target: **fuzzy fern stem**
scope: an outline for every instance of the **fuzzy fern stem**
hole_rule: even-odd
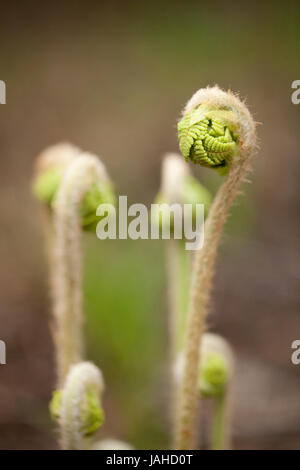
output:
[[[61,183],[54,205],[54,223],[56,235],[54,249],[54,304],[53,308],[55,321],[54,337],[56,342],[58,381],[59,386],[63,383],[71,365],[82,360],[83,350],[82,325],[83,321],[82,308],[82,274],[81,221],[82,217],[81,213],[82,203],[86,194],[96,180],[107,182],[107,177],[104,167],[96,157],[88,154],[81,154],[69,166]]]
[[[115,203],[113,191],[104,166],[97,157],[83,152],[69,144],[58,144],[45,150],[37,159],[33,189],[35,195],[42,203],[43,217],[49,264],[54,323],[52,329],[55,346],[58,381],[58,387],[62,386],[71,365],[82,360],[83,354],[82,321],[83,323],[82,306],[82,255],[81,238],[82,230],[91,231],[95,230],[99,219],[96,213],[99,203]]]
[[[180,146],[186,157],[194,161],[200,158],[199,163],[204,159],[206,165],[212,162],[210,166],[220,168],[227,172],[226,178],[216,195],[205,223],[204,238],[204,247],[196,252],[191,282],[185,348],[184,372],[180,392],[177,416],[174,448],[183,450],[194,449],[196,444],[196,422],[198,398],[197,388],[198,370],[200,358],[199,347],[204,329],[210,303],[210,298],[216,255],[223,227],[233,201],[237,194],[241,184],[245,179],[250,169],[256,143],[255,124],[245,104],[241,102],[237,96],[214,87],[199,90],[188,103],[184,111],[183,120],[178,123]],[[187,114],[192,113],[194,109],[198,112],[188,123],[181,124]],[[208,119],[208,125],[203,129],[193,129],[204,119]],[[231,146],[227,146],[229,138]]]

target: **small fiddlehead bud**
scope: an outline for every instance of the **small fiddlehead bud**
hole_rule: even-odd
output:
[[[81,362],[71,367],[64,384],[63,388],[54,392],[50,405],[51,416],[59,423],[61,434],[61,444],[63,449],[81,449],[83,437],[88,436],[96,432],[103,423],[104,419],[104,413],[101,404],[101,398],[104,388],[104,384],[101,372],[95,365],[89,362]]]
[[[198,90],[188,102],[183,112],[183,117],[178,123],[178,136],[180,149],[186,160],[190,160],[203,166],[227,170],[233,158],[248,150],[252,151],[256,144],[255,125],[251,115],[245,105],[240,101],[238,97],[229,91],[225,92],[216,86]]]
[[[234,359],[232,350],[228,342],[220,336],[215,334],[206,332],[202,337],[199,354],[200,358],[200,362],[198,371],[197,390],[201,397],[214,399],[214,404],[212,426],[212,449],[219,449],[229,448],[230,444],[230,427],[229,404],[230,398],[229,389],[230,382],[232,378],[234,369]],[[184,365],[185,357],[181,351],[174,366],[174,374],[177,384],[181,383],[183,379],[185,363]]]
[[[224,394],[229,381],[231,379],[233,372],[233,356],[231,348],[225,339],[216,334],[206,333],[202,336],[200,355],[201,358],[199,372],[199,390],[202,395],[208,397],[215,397]]]
[[[226,340],[218,335],[209,333],[205,333],[202,338],[200,356],[200,363],[199,386],[202,397],[214,398],[214,404],[212,426],[212,449],[230,449],[230,427],[231,421],[230,412],[230,382],[233,376],[234,364],[234,360],[233,353],[229,344]]]
[[[205,397],[215,397],[224,393],[229,381],[233,374],[233,355],[231,348],[226,340],[220,336],[215,334],[207,332],[203,334],[200,346],[200,362],[198,376],[198,390],[201,395]],[[174,375],[178,383],[182,381],[183,377],[184,363],[184,355],[181,351],[175,364]]]
[[[56,198],[65,173],[69,165],[78,157],[84,155],[79,149],[69,144],[59,144],[47,149],[38,157],[33,184],[33,192],[38,200],[49,206],[52,210],[55,203]],[[102,170],[97,176],[95,173],[94,177],[82,198],[80,209],[81,223],[82,228],[87,231],[95,230],[100,219],[96,214],[97,209],[100,204],[115,204],[115,198],[113,188],[111,183],[107,176],[104,166],[100,163],[102,166]]]

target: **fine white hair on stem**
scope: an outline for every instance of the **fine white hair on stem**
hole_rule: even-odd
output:
[[[65,382],[62,392],[61,404],[59,414],[59,421],[61,433],[61,448],[68,450],[79,450],[82,445],[84,423],[82,415],[82,410],[83,404],[86,399],[86,393],[91,389],[97,392],[100,397],[104,390],[104,383],[101,371],[95,365],[90,362],[81,362],[71,367],[67,376]]]
[[[229,164],[229,170],[224,182],[216,194],[204,226],[204,247],[196,252],[191,281],[189,307],[188,311],[184,368],[177,413],[174,448],[184,450],[195,448],[196,440],[196,422],[198,398],[197,388],[198,370],[200,355],[199,346],[204,329],[209,307],[214,268],[217,251],[223,227],[234,199],[238,193],[240,185],[246,178],[251,167],[251,161],[256,149],[256,141],[255,124],[251,115],[244,103],[235,95],[231,92],[225,92],[216,87],[211,88],[207,87],[195,93],[184,109],[183,114],[189,112],[199,105],[204,104],[214,111],[216,116],[220,110],[220,120],[224,110],[232,111],[234,118],[234,125],[238,138],[238,153]]]
[[[82,360],[83,352],[82,327],[83,318],[82,313],[82,265],[81,242],[81,220],[80,209],[82,201],[91,184],[96,180],[108,182],[108,177],[104,166],[97,157],[83,152],[73,160],[65,172],[54,203],[54,227],[55,231],[53,267],[54,279],[53,285],[54,319],[54,338],[56,345],[56,356],[58,379],[58,386],[61,386],[71,365]]]

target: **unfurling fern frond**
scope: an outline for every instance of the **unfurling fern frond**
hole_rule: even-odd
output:
[[[229,163],[236,153],[238,148],[237,139],[236,135],[233,130],[232,121],[232,112],[224,110],[220,110],[218,115],[215,110],[210,109],[204,105],[200,105],[190,112],[185,114],[178,124],[178,132],[180,149],[186,160],[190,160],[203,166],[211,167],[226,170]]]

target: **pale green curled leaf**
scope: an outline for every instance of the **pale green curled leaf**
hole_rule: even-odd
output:
[[[226,340],[220,336],[216,334],[206,332],[203,335],[200,347],[200,360],[198,380],[198,389],[200,394],[205,397],[216,397],[225,393],[229,382],[233,374],[233,354],[230,346]],[[182,381],[184,366],[184,355],[181,351],[177,359],[174,370],[174,374],[177,382]]]
[[[48,205],[52,204],[61,182],[63,175],[67,168],[79,154],[80,150],[74,145],[67,143],[59,143],[45,149],[36,159],[34,176],[32,186],[33,193],[38,200]]]
[[[206,397],[212,397],[220,395],[225,392],[229,377],[229,372],[227,364],[224,358],[220,354],[216,353],[209,353],[203,360],[200,367],[199,382],[200,393]]]
[[[91,435],[95,433],[102,425],[104,421],[104,412],[100,404],[97,390],[87,390],[80,410],[81,414],[82,427],[81,428],[82,435],[86,437]],[[62,401],[62,390],[57,390],[53,392],[52,398],[49,405],[50,412],[52,419],[58,422],[60,418],[60,409]]]
[[[225,393],[228,383],[232,376],[233,372],[233,354],[229,343],[222,337],[216,334],[210,333],[205,333],[202,338],[202,342],[200,348],[199,384],[199,390],[202,395],[206,397],[214,397],[219,396]]]
[[[52,392],[52,396],[51,400],[49,404],[49,408],[50,414],[52,418],[55,421],[59,421],[61,403],[62,395],[62,390],[59,389]]]
[[[110,204],[115,205],[116,200],[115,197],[113,187],[110,182],[105,182],[95,181],[85,195],[80,208],[82,228],[87,231],[91,231],[96,229],[97,223],[102,219],[96,213],[98,206],[102,204]],[[33,189],[35,196],[42,202],[52,207],[63,176],[59,170],[55,168],[51,168],[37,177]]]
[[[96,366],[88,362],[81,362],[71,367],[62,390],[56,390],[53,394],[49,407],[52,418],[58,423],[61,429],[63,448],[72,449],[78,449],[82,444],[82,439],[95,433],[102,425],[104,421],[104,413],[101,402],[102,395],[104,386],[101,372]]]
[[[91,231],[95,230],[98,223],[103,217],[95,215],[99,205],[104,204],[110,204],[115,206],[116,200],[114,190],[112,184],[109,182],[103,182],[95,181],[90,188],[83,199],[80,211],[82,223],[82,228],[87,231]]]
[[[183,117],[178,123],[178,129],[179,147],[185,159],[204,166],[218,169],[222,173],[226,173],[229,164],[233,157],[237,154],[238,148],[237,135],[235,129],[235,119],[232,111],[211,109],[206,105],[199,105],[189,112],[185,113]]]
[[[33,192],[36,198],[42,202],[46,204],[51,205],[59,187],[62,177],[62,172],[57,168],[50,168],[38,176],[37,176],[34,182],[33,187]]]
[[[61,144],[56,146],[51,147],[41,155],[41,158],[47,157],[47,164],[40,164],[40,167],[36,173],[33,183],[33,193],[37,199],[52,208],[55,203],[56,197],[65,172],[70,164],[80,155],[80,151],[74,147],[66,144]],[[95,230],[98,222],[103,218],[96,215],[97,207],[102,204],[110,204],[115,205],[116,201],[113,186],[106,176],[103,180],[95,178],[83,198],[80,208],[81,222],[83,230],[87,231],[91,231]],[[63,152],[67,152],[68,158],[66,158]],[[49,153],[52,157],[49,164]]]

